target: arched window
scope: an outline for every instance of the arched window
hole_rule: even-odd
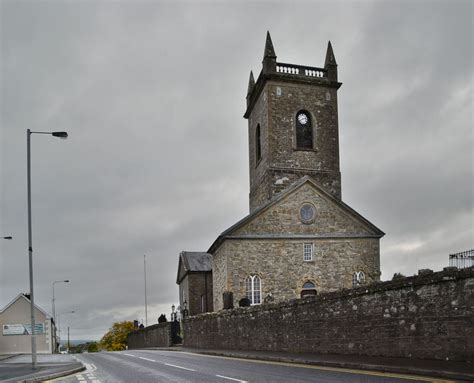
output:
[[[262,157],[261,148],[261,137],[260,124],[258,124],[256,128],[255,138],[256,152],[256,163],[258,163]]]
[[[313,132],[311,118],[310,113],[304,110],[300,110],[296,115],[296,120],[295,124],[296,132],[296,145],[297,149],[313,149]]]
[[[251,304],[252,305],[256,305],[261,303],[261,280],[259,276],[257,275],[253,275],[255,276],[250,276],[246,278],[245,282],[246,288],[246,297],[250,300]]]
[[[352,282],[353,286],[359,286],[365,283],[366,278],[365,277],[365,273],[362,271],[357,271],[359,272],[355,272],[352,277]]]
[[[304,283],[303,286],[301,293],[301,298],[305,297],[303,296],[316,295],[317,293],[317,292],[315,288],[315,284],[312,282],[308,281]]]

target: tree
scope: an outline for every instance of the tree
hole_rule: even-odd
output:
[[[108,332],[104,335],[100,341],[100,347],[109,351],[118,351],[125,350],[127,345],[127,334],[135,330],[133,322],[129,321],[124,321],[122,322],[115,322]]]
[[[98,352],[98,346],[97,342],[92,342],[87,344],[87,351],[90,353],[94,352]]]

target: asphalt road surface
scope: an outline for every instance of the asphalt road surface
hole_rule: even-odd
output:
[[[451,381],[387,373],[353,370],[261,361],[209,356],[182,352],[146,350],[134,350],[119,352],[105,352],[86,354],[77,354],[77,358],[86,365],[87,371],[68,377],[54,380],[54,382],[75,383],[94,383],[171,382],[175,383],[192,382],[198,382],[209,383],[213,382],[226,383],[238,382],[273,383],[311,382],[322,383],[337,383],[341,382],[360,383],[431,382],[446,383]]]

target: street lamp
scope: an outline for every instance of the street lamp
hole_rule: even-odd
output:
[[[29,272],[30,294],[31,324],[31,337],[32,359],[32,368],[36,370],[36,338],[35,323],[34,300],[33,277],[33,259],[32,236],[31,200],[31,147],[30,143],[31,139],[31,134],[47,134],[64,139],[68,137],[67,132],[34,132],[27,128],[27,194],[28,216],[28,241],[29,263]]]
[[[171,307],[172,312],[171,313],[171,320],[173,323],[176,319],[175,305],[173,304]]]
[[[3,236],[5,237],[0,237],[2,239],[8,240],[12,240],[13,237],[11,236]]]
[[[145,307],[145,327],[147,327],[147,289],[146,272],[146,255],[144,255],[144,289]]]
[[[55,307],[55,298],[54,285],[57,283],[69,283],[69,280],[57,280],[52,283],[52,311],[53,319],[56,325]]]

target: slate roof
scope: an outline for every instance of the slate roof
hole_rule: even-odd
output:
[[[178,285],[184,277],[188,272],[207,272],[212,271],[212,255],[208,253],[204,252],[198,252],[182,251],[180,254],[178,269],[177,281]],[[181,267],[183,270],[183,272],[180,279],[180,271]]]
[[[185,271],[210,271],[212,268],[212,263],[211,254],[204,252],[190,252],[184,251],[180,253],[184,261]]]
[[[220,234],[210,247],[208,253],[213,254],[226,238],[230,238],[233,232],[252,220],[261,213],[276,204],[299,187],[308,182],[312,184],[318,191],[322,195],[340,207],[344,211],[352,216],[367,227],[367,228],[373,232],[373,236],[380,238],[386,234],[346,204],[323,189],[309,176],[305,176],[303,177],[275,196],[269,201],[236,223]]]

